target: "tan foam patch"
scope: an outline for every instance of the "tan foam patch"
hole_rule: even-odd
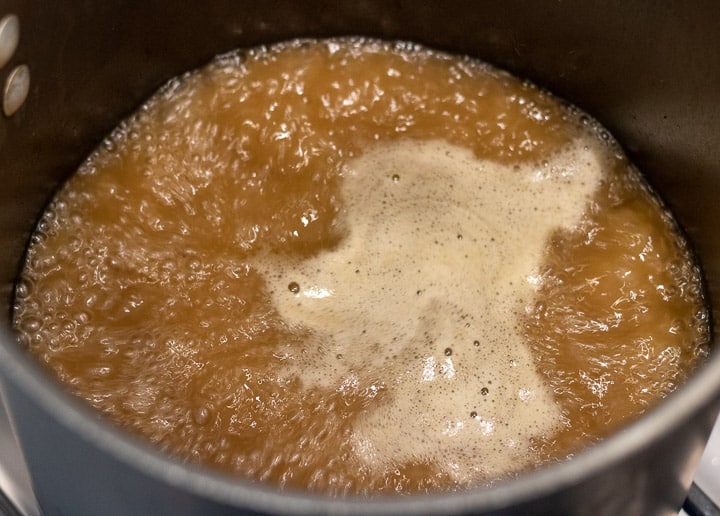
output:
[[[288,324],[312,330],[317,340],[297,362],[297,372],[307,385],[347,387],[362,378],[387,388],[387,402],[370,409],[355,429],[356,449],[366,463],[386,468],[389,461],[432,460],[460,480],[508,471],[508,463],[526,454],[532,436],[552,434],[559,420],[559,411],[534,366],[533,359],[521,336],[520,313],[533,297],[533,282],[550,233],[558,227],[576,225],[600,180],[602,167],[593,151],[580,145],[559,154],[543,165],[512,166],[477,160],[470,151],[439,141],[406,141],[375,146],[347,163],[344,172],[342,220],[349,234],[339,247],[303,261],[284,257],[268,257],[260,267],[268,278],[275,304]]]

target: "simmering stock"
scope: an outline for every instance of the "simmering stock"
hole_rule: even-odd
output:
[[[185,459],[277,485],[334,494],[423,491],[489,483],[567,456],[634,418],[682,383],[706,352],[708,329],[698,270],[674,224],[607,134],[586,116],[531,85],[474,60],[446,55],[411,45],[362,40],[299,41],[222,56],[203,69],[172,81],[109,137],[59,193],[37,226],[16,291],[15,325],[27,347],[74,392],[116,422]]]

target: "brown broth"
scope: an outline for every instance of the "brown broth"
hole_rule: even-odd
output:
[[[317,342],[311,329],[294,327],[280,316],[257,261],[268,254],[306,259],[338,248],[354,222],[343,217],[342,167],[378,142],[440,140],[471,150],[477,159],[508,166],[537,166],[569,146],[579,135],[601,143],[603,131],[583,115],[527,83],[477,61],[445,55],[404,43],[390,44],[364,40],[298,41],[220,57],[202,70],[174,80],[114,132],[67,183],[40,221],[16,290],[14,324],[30,351],[75,393],[117,423],[180,457],[254,480],[336,495],[410,492],[461,487],[462,482],[428,457],[389,462],[379,471],[359,459],[353,436],[355,424],[370,411],[382,409],[393,395],[392,382],[377,371],[360,370],[352,387],[307,385],[285,365],[300,361]],[[530,448],[519,451],[531,461],[510,466],[502,475],[476,475],[471,484],[485,483],[564,457],[634,419],[682,382],[706,352],[708,328],[698,271],[675,224],[613,143],[602,141],[608,170],[578,227],[554,232],[537,275],[537,293],[514,316],[561,414],[556,433],[534,436]],[[367,335],[356,343],[374,354],[386,346]],[[468,450],[466,461],[482,462],[482,450]]]

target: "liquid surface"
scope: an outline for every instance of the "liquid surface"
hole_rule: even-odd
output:
[[[590,120],[528,84],[484,64],[411,46],[358,40],[293,43],[222,56],[206,68],[173,81],[110,136],[60,192],[37,227],[16,292],[15,325],[30,350],[73,390],[112,420],[186,459],[277,485],[333,494],[403,493],[490,483],[574,452],[634,418],[681,383],[706,351],[707,325],[698,272],[672,222],[607,135]]]

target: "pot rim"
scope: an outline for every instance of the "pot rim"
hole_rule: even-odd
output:
[[[0,374],[67,429],[122,463],[154,479],[197,496],[234,507],[274,513],[299,514],[331,513],[336,514],[368,513],[373,514],[448,513],[495,510],[533,500],[541,496],[576,484],[639,452],[681,425],[696,413],[720,398],[720,352],[713,352],[688,381],[655,407],[620,431],[580,452],[570,460],[546,466],[488,488],[398,497],[359,498],[336,498],[293,491],[282,491],[197,466],[185,464],[98,416],[99,412],[64,390],[25,351],[6,328],[0,331]]]

